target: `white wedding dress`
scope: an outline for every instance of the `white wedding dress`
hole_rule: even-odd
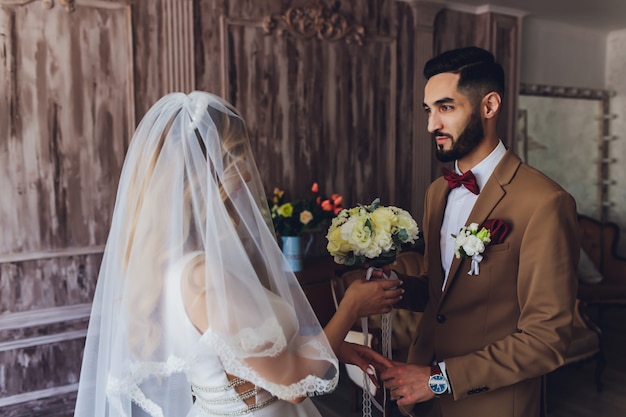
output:
[[[257,407],[248,407],[244,401],[238,398],[238,394],[229,382],[219,358],[206,344],[201,342],[202,335],[194,326],[185,312],[182,295],[181,284],[182,272],[186,263],[193,257],[195,253],[191,253],[182,258],[170,272],[167,285],[168,337],[176,343],[176,350],[182,360],[186,362],[184,368],[186,377],[195,396],[195,402],[186,417],[214,417],[237,416],[272,417],[322,417],[309,397],[300,404],[293,404],[276,398],[264,390],[260,390],[256,397]]]

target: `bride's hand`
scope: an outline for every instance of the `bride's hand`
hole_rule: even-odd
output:
[[[374,268],[372,272],[371,279],[384,279],[391,276],[392,269],[390,264],[386,264],[380,268]],[[371,266],[367,263],[363,265],[365,268],[369,268]]]
[[[401,300],[404,289],[398,288],[403,282],[397,279],[373,280],[367,281],[363,279],[353,281],[344,294],[341,304],[345,304],[359,317],[364,317],[376,314],[384,314],[390,312],[393,306]]]
[[[369,377],[376,387],[380,387],[374,369],[379,372],[394,365],[388,359],[366,346],[349,342],[343,342],[337,354],[338,358],[341,362],[355,365],[368,374]]]

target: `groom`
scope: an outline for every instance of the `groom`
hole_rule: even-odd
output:
[[[495,130],[504,90],[504,71],[488,51],[474,46],[446,52],[430,60],[423,69],[427,82],[424,93],[424,108],[428,115],[428,129],[436,143],[436,156],[443,162],[454,162],[454,170],[435,180],[426,192],[423,226],[427,277],[403,279],[406,292],[402,307],[424,312],[406,364],[398,363],[382,372],[380,376],[403,414],[451,417],[534,417],[540,414],[543,376],[561,365],[570,340],[572,315],[577,285],[576,268],[579,251],[579,236],[576,207],[573,198],[553,181],[524,163],[500,141]],[[461,228],[472,223],[493,227],[491,240],[472,257],[471,245],[466,247],[467,256],[455,246]]]

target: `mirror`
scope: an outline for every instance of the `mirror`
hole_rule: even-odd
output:
[[[602,221],[606,220],[607,208],[608,166],[611,162],[608,152],[610,114],[608,114],[609,92],[605,90],[598,90],[526,84],[521,84],[518,106],[518,134],[516,145],[518,155],[528,164],[540,170],[558,183],[576,199],[577,207],[579,213]]]

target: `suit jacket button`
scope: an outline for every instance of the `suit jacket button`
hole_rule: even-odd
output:
[[[438,323],[443,323],[447,320],[446,319],[445,315],[437,315],[436,319]]]

